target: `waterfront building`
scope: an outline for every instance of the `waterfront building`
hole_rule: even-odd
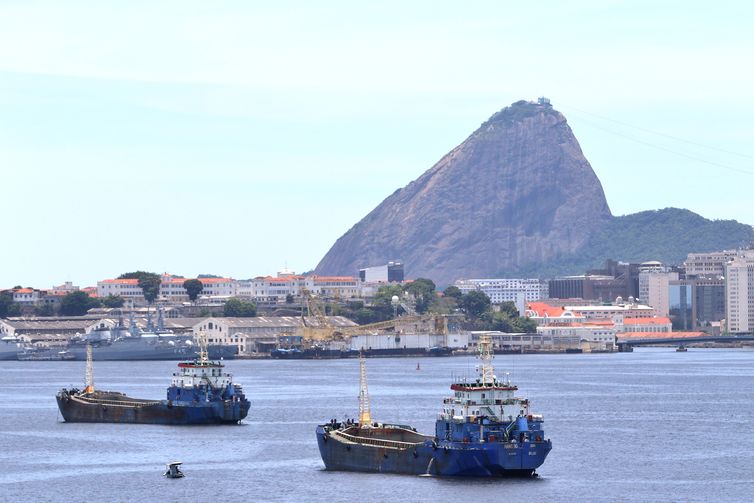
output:
[[[754,251],[748,250],[738,253],[725,267],[726,297],[726,318],[728,331],[732,333],[749,333],[754,332]]]
[[[619,322],[626,318],[650,318],[654,315],[653,308],[636,303],[633,298],[624,303],[619,297],[613,305],[587,305],[553,306],[544,302],[532,302],[527,305],[526,315],[540,325],[587,322],[593,320],[610,320],[614,322]]]
[[[237,346],[239,353],[243,355],[258,352],[264,352],[276,348],[279,336],[294,336],[304,325],[313,326],[318,324],[318,319],[311,317],[302,318],[297,316],[266,316],[264,317],[211,317],[202,319],[194,325],[193,330],[195,334],[202,332],[206,333],[210,343],[227,344],[233,344]],[[347,318],[339,316],[326,316],[328,324],[333,327],[350,327],[358,325]]]
[[[604,320],[602,321],[594,320],[585,322],[553,323],[542,325],[537,327],[537,334],[542,335],[545,339],[552,340],[555,345],[562,341],[585,343],[589,345],[590,350],[599,351],[611,351],[615,350],[616,326],[611,320]]]
[[[85,316],[75,317],[16,317],[0,319],[0,338],[8,336],[18,338],[27,343],[35,344],[47,341],[58,341],[63,343],[78,333],[88,333],[99,327],[105,327],[112,328],[115,324],[114,320],[101,319],[97,317]]]

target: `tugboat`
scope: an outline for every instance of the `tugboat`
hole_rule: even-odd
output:
[[[552,447],[551,440],[545,438],[542,427],[543,417],[529,412],[529,400],[515,396],[517,388],[508,381],[499,381],[495,375],[492,364],[492,344],[490,336],[482,336],[479,343],[479,377],[474,381],[461,380],[451,385],[453,396],[444,400],[444,407],[438,417],[434,436],[421,434],[409,426],[372,422],[366,379],[365,359],[360,358],[359,422],[339,422],[334,419],[317,427],[316,432],[320,453],[327,470],[338,470],[440,476],[492,477],[519,476],[536,476],[535,470],[541,466]]]
[[[86,387],[83,391],[74,388],[61,390],[56,397],[59,409],[66,422],[91,422],[184,425],[232,424],[238,423],[246,417],[250,406],[240,385],[233,383],[231,375],[223,371],[224,364],[209,360],[207,354],[207,341],[205,333],[197,337],[200,348],[199,357],[192,361],[178,363],[179,370],[173,374],[172,384],[167,388],[167,400],[149,400],[130,397],[120,392],[95,390],[93,380],[92,349],[90,344],[87,348]]]
[[[184,477],[184,473],[179,469],[183,462],[173,462],[166,464],[166,470],[164,474],[165,477],[175,479]]]

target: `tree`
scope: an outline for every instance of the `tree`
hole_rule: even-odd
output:
[[[425,313],[433,302],[435,298],[435,293],[436,285],[432,280],[425,278],[417,278],[406,287],[406,292],[414,296],[416,311],[419,313]]]
[[[0,293],[0,318],[20,315],[20,306],[16,303],[13,300],[12,292],[6,291]]]
[[[60,308],[60,314],[67,316],[78,316],[86,314],[87,311],[92,308],[100,305],[98,301],[82,291],[74,291],[67,294],[62,298]]]
[[[122,296],[109,294],[105,297],[101,301],[104,307],[111,308],[121,308],[125,304],[125,300]]]
[[[286,304],[293,304],[294,300],[294,296],[291,294],[287,294],[285,300]]]
[[[237,298],[231,298],[224,304],[224,316],[231,317],[252,317],[256,316],[256,306],[253,302],[243,301]]]
[[[37,316],[54,316],[54,309],[51,303],[42,303],[34,306],[34,314]]]
[[[159,291],[161,283],[161,278],[159,274],[143,271],[134,271],[136,272],[126,273],[119,276],[118,279],[138,279],[138,286],[142,289],[145,300],[150,304],[154,302],[159,294]]]
[[[453,298],[458,302],[462,298],[463,294],[459,288],[451,285],[446,288],[443,293],[445,297]]]
[[[195,302],[199,295],[203,289],[203,283],[198,279],[189,279],[183,282],[183,286],[187,293],[191,302]]]
[[[488,296],[483,292],[475,290],[463,295],[458,306],[469,316],[474,317],[478,317],[489,310],[491,305],[491,302]]]

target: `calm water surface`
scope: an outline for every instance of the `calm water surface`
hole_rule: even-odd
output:
[[[9,501],[434,501],[754,501],[754,351],[698,349],[679,354],[670,349],[642,349],[630,354],[594,355],[537,355],[497,356],[495,363],[499,375],[508,370],[535,411],[544,414],[546,434],[553,440],[553,451],[539,471],[539,480],[465,480],[323,471],[314,434],[316,423],[357,415],[358,360],[290,361],[230,361],[226,363],[253,403],[244,425],[213,427],[175,427],[142,425],[68,424],[61,422],[53,395],[63,386],[82,385],[84,362],[0,362],[0,500]],[[367,362],[374,419],[412,424],[420,431],[430,432],[453,375],[473,374],[475,361],[472,357],[371,359]],[[163,398],[175,362],[95,362],[95,385],[145,398]],[[185,479],[169,480],[162,477],[165,461],[184,460]]]

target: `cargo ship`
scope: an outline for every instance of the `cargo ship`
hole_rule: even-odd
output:
[[[55,397],[65,422],[131,423],[177,425],[237,424],[246,417],[250,406],[240,385],[234,383],[230,374],[224,371],[223,363],[208,359],[206,338],[203,334],[198,337],[200,350],[198,358],[180,363],[167,390],[166,400],[150,400],[131,397],[119,392],[94,390],[92,346],[87,346],[86,387],[81,391],[77,389],[62,389]]]
[[[472,381],[460,380],[451,385],[453,396],[445,399],[443,409],[435,422],[435,435],[420,434],[411,426],[372,422],[367,389],[365,359],[360,359],[359,421],[339,421],[334,419],[316,428],[316,435],[321,456],[327,470],[339,470],[438,476],[495,477],[518,476],[536,476],[536,469],[542,465],[552,447],[551,440],[545,438],[542,416],[531,412],[529,400],[516,396],[517,389],[508,379],[500,380],[495,376],[492,364],[492,344],[490,336],[482,336],[479,343],[479,377]]]

